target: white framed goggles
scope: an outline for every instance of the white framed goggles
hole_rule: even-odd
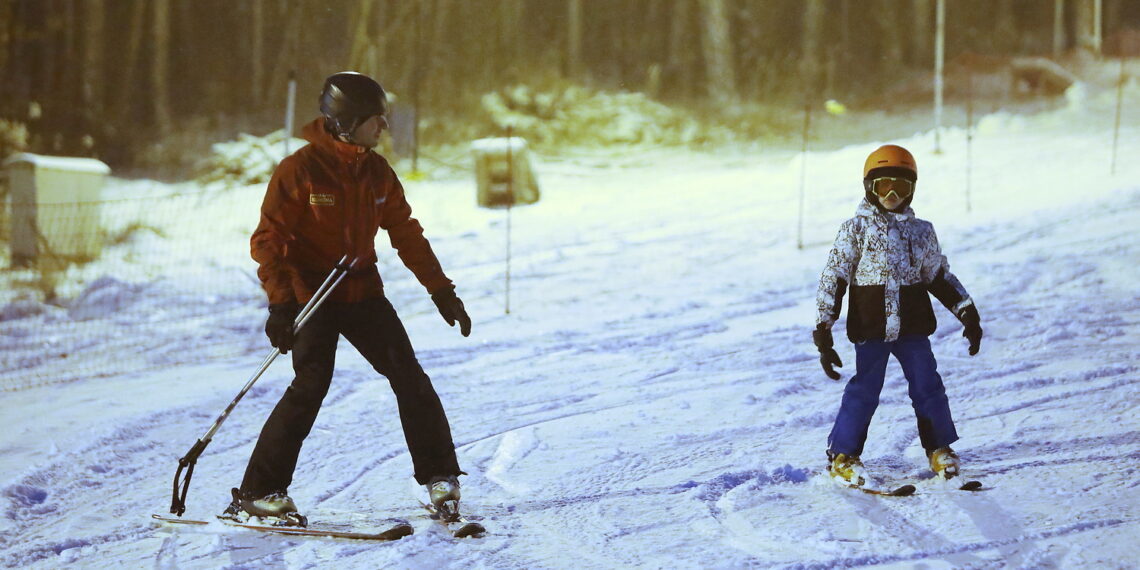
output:
[[[872,191],[881,198],[885,198],[892,192],[901,199],[905,199],[913,193],[914,189],[914,182],[908,178],[884,176],[872,179]]]

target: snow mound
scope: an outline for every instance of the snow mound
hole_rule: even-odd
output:
[[[247,134],[240,134],[238,140],[215,143],[212,147],[212,152],[199,170],[198,180],[204,184],[219,182],[228,185],[244,185],[264,183],[268,182],[279,161],[286,155],[285,134],[283,129],[259,137]],[[289,138],[288,149],[290,153],[307,144],[303,139]]]
[[[610,93],[572,86],[560,91],[537,91],[525,85],[517,85],[500,91],[485,94],[482,99],[483,108],[497,128],[505,130],[510,125],[514,135],[521,136],[537,144],[650,145],[699,143],[709,136],[696,119],[653,100],[644,94],[625,92]]]
[[[138,298],[141,286],[127,283],[110,276],[102,276],[90,284],[75,300],[69,309],[69,315],[76,320],[85,320],[107,316],[128,306]]]

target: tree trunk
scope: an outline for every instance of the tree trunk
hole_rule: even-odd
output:
[[[84,18],[82,61],[80,70],[82,121],[83,134],[93,136],[97,129],[97,122],[104,118],[103,108],[105,100],[103,85],[105,73],[104,64],[104,36],[105,6],[103,0],[89,0],[83,4]],[[94,141],[90,139],[84,139],[85,147],[90,146]]]
[[[804,29],[802,37],[801,76],[803,80],[803,86],[804,94],[809,100],[818,96],[822,90],[822,58],[821,49],[825,12],[824,0],[807,0],[804,12]]]
[[[1054,0],[1053,25],[1053,42],[1052,49],[1054,58],[1059,58],[1062,54],[1064,50],[1066,42],[1064,15],[1064,0]]]
[[[932,0],[913,0],[913,33],[908,35],[911,42],[910,49],[911,58],[909,60],[911,64],[924,68],[929,65],[933,56],[932,51],[934,31],[934,13]]]
[[[674,2],[671,21],[669,48],[669,57],[667,61],[668,76],[667,83],[674,85],[674,90],[687,98],[692,98],[695,94],[693,87],[695,83],[694,73],[695,47],[691,43],[692,15],[690,2]]]
[[[889,66],[898,66],[903,60],[904,51],[902,34],[900,33],[902,21],[896,8],[896,0],[876,0],[875,5],[878,14],[874,21],[878,24],[880,41],[879,62],[885,62]]]
[[[724,0],[700,0],[703,24],[702,43],[706,69],[709,96],[718,103],[728,103],[736,100],[737,96],[735,76],[733,65],[733,50],[728,16]]]
[[[1079,48],[1084,49],[1099,56],[1100,50],[1100,31],[1098,27],[1098,0],[1076,0],[1076,43]]]
[[[1007,53],[1019,51],[1021,36],[1014,10],[1014,0],[1000,0],[990,8],[995,10],[994,19],[997,30],[1002,32],[993,35],[994,48],[997,53]]]
[[[166,136],[172,129],[168,83],[169,75],[170,39],[170,23],[169,18],[170,0],[153,0],[154,13],[152,22],[153,40],[151,85],[154,113],[154,120],[160,136]]]
[[[306,2],[300,2],[295,5],[289,4],[283,4],[284,10],[285,25],[279,37],[278,48],[278,55],[273,70],[268,78],[267,94],[284,93],[289,79],[290,70],[295,71],[295,52],[301,29],[301,24],[305,11]]]
[[[350,70],[364,70],[365,60],[365,55],[370,43],[369,29],[373,0],[360,0],[357,10],[350,21],[351,48],[348,60]],[[413,46],[414,50],[419,46]]]
[[[266,15],[265,11],[264,0],[251,0],[250,45],[250,66],[251,70],[250,95],[255,108],[260,109],[264,101],[263,94],[263,88],[265,75],[264,46],[264,23]]]
[[[573,79],[580,79],[582,72],[582,9],[581,0],[567,0],[567,21],[566,72],[567,76]]]
[[[123,59],[124,67],[121,86],[117,91],[118,99],[115,106],[116,123],[122,124],[127,119],[132,105],[138,103],[135,99],[135,94],[139,92],[136,88],[136,69],[138,68],[144,32],[144,22],[146,14],[147,2],[138,1],[132,4],[130,23],[128,27],[129,33],[126,53]]]

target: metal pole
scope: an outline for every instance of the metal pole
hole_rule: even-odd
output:
[[[811,103],[805,104],[804,113],[804,123],[802,137],[801,160],[801,173],[798,220],[797,227],[797,248],[801,250],[804,246],[803,233],[803,226],[805,214],[806,172],[806,167],[811,111]]]
[[[515,198],[513,187],[513,143],[512,128],[509,124],[507,127],[507,141],[508,147],[507,151],[508,171],[508,176],[507,180],[508,188],[508,195],[506,225],[506,260],[505,283],[505,315],[510,313],[511,252],[512,232],[512,208]]]
[[[294,129],[294,121],[296,94],[296,85],[295,70],[291,70],[289,75],[285,123],[284,152],[284,157],[288,157],[291,151],[290,144]]]
[[[935,69],[934,84],[934,153],[941,153],[940,134],[942,123],[943,101],[943,76],[945,29],[945,0],[937,0],[936,9]]]

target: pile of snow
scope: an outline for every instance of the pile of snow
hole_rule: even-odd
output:
[[[497,128],[504,130],[509,126],[515,134],[538,144],[609,145],[681,145],[701,142],[710,136],[709,129],[690,116],[651,99],[643,93],[623,92],[612,93],[573,86],[557,91],[537,91],[525,85],[518,85],[504,90],[485,94],[482,99],[483,108]]]
[[[238,140],[215,143],[212,147],[212,153],[199,168],[198,181],[207,184],[218,182],[228,186],[254,184],[268,182],[276,166],[284,156],[295,151],[307,143],[303,140],[291,137],[286,145],[284,129],[260,137],[247,134],[240,134]]]

